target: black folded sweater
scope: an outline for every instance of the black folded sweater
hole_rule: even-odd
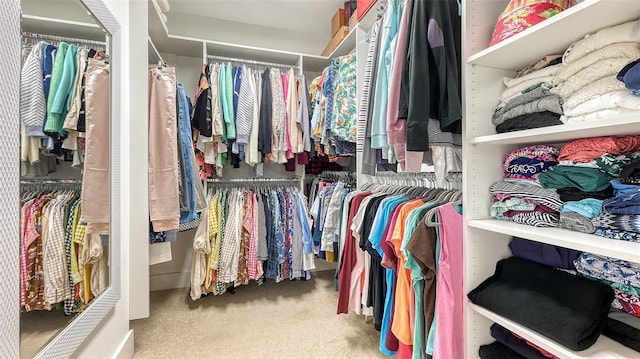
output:
[[[480,346],[479,351],[479,357],[482,359],[528,359],[501,343],[497,341],[487,345]]]
[[[469,299],[474,303],[521,324],[573,350],[579,351],[587,349],[596,342],[602,331],[614,296],[613,290],[607,285],[519,258],[512,257],[497,262],[495,273],[468,294]]]

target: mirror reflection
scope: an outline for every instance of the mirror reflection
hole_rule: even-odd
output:
[[[22,0],[22,60],[20,102],[21,132],[20,165],[21,171],[19,204],[21,209],[20,227],[21,271],[21,357],[29,359],[80,313],[93,303],[109,286],[109,248],[110,80],[109,50],[106,36],[79,1],[44,1]]]

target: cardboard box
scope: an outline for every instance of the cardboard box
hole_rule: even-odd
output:
[[[353,30],[357,24],[358,23],[357,14],[355,11],[350,18],[349,21],[348,28],[349,26],[349,31]]]
[[[332,25],[332,36],[335,36],[338,31],[342,29],[345,25],[344,16],[344,8],[339,8],[338,10],[333,17],[331,25]]]
[[[348,34],[349,32],[349,28],[345,26],[344,26],[335,34],[325,48],[322,53],[322,56],[329,56],[334,50]]]

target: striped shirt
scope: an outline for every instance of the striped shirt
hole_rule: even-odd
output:
[[[370,94],[372,81],[372,74],[374,70],[376,54],[378,33],[378,29],[380,25],[380,20],[373,25],[370,34],[370,39],[364,75],[362,92],[358,117],[358,121],[356,143],[356,152],[362,152],[364,148],[364,142],[366,127],[370,106]]]

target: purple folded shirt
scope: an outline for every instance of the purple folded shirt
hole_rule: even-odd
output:
[[[513,237],[512,241],[510,242],[509,246],[514,256],[552,267],[572,270],[576,270],[573,261],[580,256],[581,252],[574,250],[534,241],[529,240],[517,237]]]

